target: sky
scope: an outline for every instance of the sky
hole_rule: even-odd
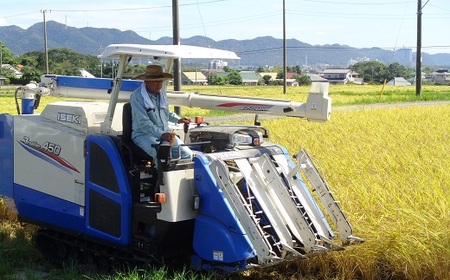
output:
[[[283,0],[180,0],[176,1],[164,0],[136,0],[132,1],[104,0],[2,0],[0,11],[0,26],[15,25],[25,29],[36,23],[43,21],[45,16],[46,21],[55,21],[74,27],[116,28],[123,31],[131,30],[148,39],[155,40],[166,36],[173,37],[172,16],[172,2],[178,2],[180,41],[197,35],[206,36],[216,41],[228,39],[244,40],[264,36],[270,36],[279,39],[283,39],[283,15],[285,19],[286,39],[295,39],[313,45],[339,44],[357,48],[376,47],[391,50],[403,48],[411,48],[416,52],[417,40],[417,22],[418,0],[284,0],[285,12],[283,13]],[[450,53],[450,0],[422,0],[422,51],[430,54],[441,53]]]

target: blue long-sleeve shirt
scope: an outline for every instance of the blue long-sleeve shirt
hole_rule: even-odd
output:
[[[176,114],[170,111],[167,99],[166,93],[163,89],[155,96],[147,92],[144,83],[142,86],[137,89],[131,94],[130,101],[132,112],[132,138],[133,142],[144,150],[144,151],[155,159],[157,155],[154,144],[158,144],[162,134],[166,132],[171,132],[169,126],[169,122],[178,123],[180,117]],[[192,152],[188,147],[184,146],[178,147],[183,142],[176,136],[171,150],[172,158],[192,158]],[[145,102],[143,96],[150,97]],[[180,148],[181,154],[180,156],[178,148]],[[153,163],[156,165],[156,161]]]
[[[132,138],[133,140],[141,136],[152,137],[159,139],[163,133],[170,132],[168,124],[169,122],[178,123],[180,117],[169,110],[167,102],[161,102],[162,98],[167,99],[165,90],[161,90],[160,93],[155,96],[152,94],[147,93],[149,96],[151,101],[154,105],[154,109],[147,109],[144,103],[144,100],[141,93],[141,87],[146,87],[144,82],[142,86],[135,90],[130,97],[130,102],[132,110]],[[160,96],[164,94],[164,97]]]

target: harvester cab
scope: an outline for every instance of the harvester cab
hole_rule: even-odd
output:
[[[364,242],[353,234],[353,230],[329,188],[304,150],[297,153],[294,160],[283,146],[269,142],[267,129],[258,125],[208,125],[200,120],[189,127],[177,126],[173,127],[195,154],[192,160],[171,159],[167,146],[159,145],[157,159],[150,158],[131,141],[131,108],[128,102],[131,91],[137,88],[142,82],[122,79],[127,65],[135,59],[144,58],[154,59],[170,70],[175,58],[208,58],[239,59],[234,52],[190,46],[114,44],[107,47],[99,57],[103,59],[114,59],[120,63],[116,79],[69,77],[55,75],[43,77],[51,81],[50,94],[69,97],[105,99],[110,102],[62,101],[48,104],[39,115],[29,111],[18,115],[0,114],[0,194],[14,202],[20,221],[38,225],[41,229],[36,236],[36,245],[45,257],[58,264],[74,261],[105,266],[113,265],[117,261],[163,262],[169,258],[190,256],[191,268],[201,270],[221,270],[232,272],[252,267],[273,265],[285,261],[341,249],[346,245]],[[328,96],[328,83],[313,83],[306,103],[183,92],[167,92],[170,105],[299,118],[320,122],[327,121],[331,113],[331,100]]]

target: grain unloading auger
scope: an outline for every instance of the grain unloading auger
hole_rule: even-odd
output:
[[[296,164],[284,147],[268,141],[268,130],[258,125],[218,125],[192,124],[186,132],[183,127],[173,126],[194,152],[194,160],[171,159],[166,145],[160,144],[157,158],[153,159],[140,152],[130,139],[130,106],[126,102],[130,92],[122,88],[122,75],[127,64],[135,57],[167,58],[166,66],[169,70],[174,58],[237,58],[235,54],[227,51],[184,46],[111,45],[105,49],[101,58],[119,58],[119,71],[109,95],[107,89],[89,88],[86,84],[102,82],[103,79],[76,80],[79,87],[69,88],[67,81],[73,77],[52,76],[51,94],[100,99],[104,95],[110,102],[57,102],[46,106],[41,114],[0,115],[0,194],[11,198],[15,204],[19,219],[42,227],[36,237],[36,245],[45,257],[58,264],[74,261],[104,266],[120,261],[164,262],[170,258],[190,255],[192,269],[238,271],[251,267],[273,265],[280,262],[341,249],[346,245],[363,242],[352,234],[352,229],[324,180],[320,176],[306,152],[301,150],[296,156]],[[218,96],[175,92],[169,93],[170,101],[175,105],[304,118],[314,121],[326,121],[330,118],[331,106],[327,84],[313,84],[306,103],[295,103],[290,101]],[[333,228],[342,241],[337,243]],[[156,169],[153,161],[159,162]]]

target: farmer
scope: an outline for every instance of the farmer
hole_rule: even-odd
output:
[[[172,133],[169,127],[169,122],[189,124],[191,120],[187,117],[180,118],[178,115],[170,111],[166,92],[163,88],[164,82],[174,78],[171,74],[163,72],[163,68],[158,65],[148,65],[144,74],[143,73],[135,78],[143,81],[142,85],[131,94],[130,103],[132,110],[132,138],[133,142],[144,150],[148,154],[156,160],[156,149],[152,145],[164,142],[173,143],[171,150],[172,158],[179,158],[179,148],[181,148],[181,158],[192,158],[192,151],[187,147],[183,146],[179,147],[182,141]]]

